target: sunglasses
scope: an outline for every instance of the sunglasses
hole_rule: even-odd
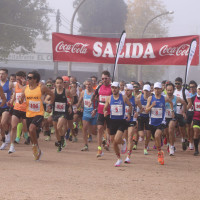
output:
[[[107,78],[102,78],[102,80],[107,80],[109,78],[105,77]]]
[[[139,88],[139,86],[133,86],[133,88]]]
[[[181,85],[181,83],[175,83],[175,85]]]
[[[48,87],[52,87],[52,85],[45,85]]]
[[[196,86],[190,86],[190,88],[196,88]]]
[[[31,76],[27,76],[27,77],[28,80],[32,80],[34,78]]]

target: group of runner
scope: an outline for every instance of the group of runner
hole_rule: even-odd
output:
[[[97,85],[97,77],[93,76],[87,79],[84,83],[84,89],[80,86],[75,77],[57,77],[55,81],[49,80],[44,84],[40,79],[40,74],[36,71],[29,72],[27,76],[25,72],[19,71],[8,80],[8,69],[0,69],[0,115],[2,143],[0,149],[3,150],[10,144],[8,154],[15,153],[15,143],[19,143],[21,132],[24,135],[26,144],[32,143],[32,148],[34,159],[39,160],[42,153],[38,143],[38,139],[41,128],[47,137],[46,140],[50,140],[52,126],[55,132],[57,151],[60,152],[65,147],[66,139],[77,141],[78,128],[82,125],[82,129],[84,145],[81,151],[89,151],[88,143],[92,140],[91,134],[97,135],[97,144],[98,146],[97,157],[103,156],[103,147],[108,151],[110,147],[110,143],[113,143],[114,152],[117,156],[116,168],[122,164],[121,154],[128,153],[124,163],[130,163],[132,150],[136,150],[138,141],[145,140],[144,145],[144,155],[148,155],[148,151],[150,139],[154,137],[155,143],[154,148],[158,150],[158,163],[164,165],[164,154],[161,149],[163,142],[168,146],[169,155],[174,157],[175,151],[175,137],[177,133],[181,134],[182,149],[185,151],[187,148],[191,150],[195,149],[194,154],[196,157],[199,153],[198,146],[199,142],[200,122],[200,86],[194,81],[190,81],[189,86],[189,92],[183,85],[182,79],[178,76],[175,80],[175,84],[169,81],[157,82],[153,84],[133,81],[127,84],[123,81],[119,82],[111,82],[110,71],[102,71],[101,80]]]

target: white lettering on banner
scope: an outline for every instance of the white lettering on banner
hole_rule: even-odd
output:
[[[151,118],[162,118],[162,108],[152,108],[151,111]]]
[[[55,102],[55,111],[60,112],[65,112],[66,103]]]
[[[84,107],[89,108],[91,108],[92,107],[91,102],[91,100],[89,99],[84,99]]]
[[[122,105],[111,105],[111,111],[112,115],[119,116],[120,116],[124,113],[122,112],[123,106]]]
[[[182,44],[181,46],[177,47],[169,47],[168,45],[164,45],[163,48],[162,46],[159,52],[159,55],[162,56],[187,56],[188,54],[190,45],[188,44]]]
[[[81,54],[85,54],[87,53],[87,49],[86,47],[90,45],[88,44],[78,43],[72,44],[74,45],[68,44],[64,44],[64,41],[59,42],[56,46],[55,50],[59,53],[59,52],[72,53]]]
[[[93,53],[93,55],[96,57],[100,57],[102,53],[102,43],[100,42],[96,42],[95,44],[94,42],[93,50],[94,48]]]
[[[147,47],[144,54],[143,58],[147,58],[149,55],[149,58],[156,58],[155,54],[154,56],[153,48],[150,42],[149,44],[148,42]]]
[[[195,109],[196,111],[200,111],[200,102],[195,102]]]
[[[109,42],[108,42],[105,49],[103,54],[102,57],[107,57],[113,58],[114,56],[111,43]],[[108,55],[109,56],[107,56],[107,55]]]
[[[38,112],[40,111],[40,101],[29,101],[29,109],[28,107],[29,111]]]

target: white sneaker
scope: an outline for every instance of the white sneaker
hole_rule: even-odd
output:
[[[122,161],[122,159],[118,159],[116,163],[115,162],[115,167],[119,167],[121,165]]]
[[[10,148],[8,152],[10,154],[15,152],[14,144],[12,144],[11,143]]]
[[[191,143],[189,143],[189,148],[190,150],[194,150],[194,145]]]
[[[169,150],[169,154],[170,156],[174,156],[174,151],[175,153],[174,148],[174,146],[170,146]]]
[[[3,142],[0,148],[0,150],[4,150],[8,145],[5,141],[4,144]]]
[[[10,143],[10,134],[9,132],[6,136],[5,134],[5,141],[6,143]]]
[[[124,143],[121,147],[121,152],[122,154],[126,153],[127,149],[126,143],[126,139],[122,139],[124,140]]]
[[[130,163],[130,159],[127,155],[127,157],[124,162],[125,163]]]

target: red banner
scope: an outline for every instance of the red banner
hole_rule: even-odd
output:
[[[124,46],[120,55],[119,64],[152,65],[187,65],[187,58],[191,41],[196,38],[197,42],[197,48],[194,56],[192,61],[192,65],[199,65],[199,35],[194,35],[192,36],[171,37],[167,38],[129,39],[126,39]],[[76,35],[71,35],[59,33],[52,33],[53,51],[53,61],[77,62],[100,63],[109,63],[114,64],[119,39],[115,38],[103,38],[91,37]]]

